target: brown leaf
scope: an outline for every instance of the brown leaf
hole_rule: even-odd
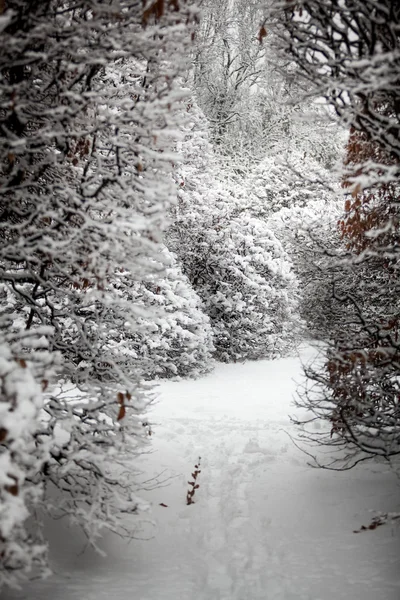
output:
[[[119,421],[123,419],[124,418],[126,414],[126,410],[124,405],[121,405],[119,410],[117,420]]]
[[[258,40],[260,44],[263,42],[263,38],[267,36],[267,31],[264,24],[263,24],[259,31],[258,38]]]
[[[17,496],[19,492],[19,488],[17,484],[12,484],[14,485],[5,486],[5,490],[9,493],[14,496]]]
[[[157,21],[163,16],[164,12],[164,0],[155,0],[147,9],[143,11],[142,18],[142,22],[145,27],[150,19],[153,15],[156,21]],[[145,0],[144,3],[145,5]]]
[[[7,429],[2,427],[1,429],[0,427],[0,442],[3,442],[6,438],[8,434],[8,430]]]
[[[159,506],[166,507],[167,507],[169,506],[164,503],[160,503]]]

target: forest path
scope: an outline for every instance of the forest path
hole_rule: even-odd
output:
[[[296,433],[287,415],[294,411],[291,401],[301,369],[299,357],[279,361],[217,366],[215,372],[197,381],[163,382],[160,386],[160,399],[154,409],[153,453],[141,458],[145,480],[160,474],[167,485],[144,493],[152,503],[156,525],[145,525],[141,535],[148,539],[129,543],[109,535],[103,542],[108,557],[102,558],[87,550],[83,554],[84,543],[79,533],[58,523],[49,526],[55,575],[47,582],[36,582],[21,592],[2,595],[8,600],[209,600],[398,600],[400,593],[399,553],[400,547],[400,530],[389,525],[372,532],[354,534],[353,530],[371,519],[371,510],[398,510],[399,485],[393,474],[373,464],[343,473],[316,470],[307,466],[305,456],[292,444],[288,434]],[[201,460],[194,505],[187,506],[185,500],[192,472],[199,456]]]

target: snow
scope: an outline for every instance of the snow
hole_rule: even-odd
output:
[[[294,410],[291,402],[301,371],[300,358],[294,357],[279,360],[217,365],[215,371],[199,380],[167,381],[159,384],[159,400],[153,411],[153,452],[142,457],[143,479],[148,490],[141,494],[153,503],[154,526],[148,522],[137,536],[145,539],[128,542],[110,535],[103,540],[104,558],[85,548],[85,541],[80,532],[60,521],[47,524],[52,551],[54,576],[44,582],[36,581],[20,592],[5,592],[5,599],[55,600],[233,600],[398,600],[400,593],[400,576],[398,569],[400,530],[390,523],[373,531],[356,533],[352,531],[370,522],[375,510],[388,511],[398,510],[399,484],[393,473],[378,463],[365,464],[354,470],[341,473],[314,469],[307,465],[307,457],[293,445],[288,435],[296,432],[288,417]],[[193,504],[187,507],[185,501],[189,480],[199,456],[201,464]],[[310,358],[310,350],[303,350],[302,359]],[[154,489],[155,480],[164,483]]]

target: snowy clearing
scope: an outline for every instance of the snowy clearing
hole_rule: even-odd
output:
[[[167,486],[147,492],[157,524],[142,533],[147,540],[129,542],[109,535],[104,541],[106,559],[85,548],[84,539],[78,531],[55,521],[48,525],[54,576],[46,581],[33,583],[21,592],[3,592],[3,599],[56,600],[187,600],[398,600],[400,593],[399,553],[400,547],[400,529],[388,524],[375,531],[356,534],[352,531],[369,523],[375,510],[394,511],[398,509],[399,485],[393,473],[374,463],[343,473],[315,470],[306,465],[306,458],[291,442],[286,432],[295,433],[288,417],[293,411],[291,404],[295,383],[301,376],[300,359],[288,358],[279,361],[218,365],[214,373],[196,381],[164,382],[160,385],[160,400],[154,409],[153,420],[160,423],[154,427],[152,454],[141,458],[147,479],[163,471],[160,479],[170,478]],[[185,500],[194,466],[200,455],[201,463],[193,505],[187,506]]]

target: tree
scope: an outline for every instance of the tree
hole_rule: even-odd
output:
[[[315,160],[307,156],[307,152],[292,151],[284,155],[268,155],[251,171],[247,182],[248,196],[247,205],[252,214],[265,219],[284,208],[304,208],[318,201],[325,205],[329,203],[334,194],[335,182],[335,175]]]
[[[4,501],[1,524],[1,583],[15,584],[36,561],[42,563],[40,529],[30,540],[24,522],[34,502],[54,513],[75,518],[93,544],[104,527],[125,535],[133,531],[125,516],[139,514],[142,503],[137,497],[132,460],[147,442],[146,428],[141,425],[149,398],[136,372],[135,361],[112,353],[110,344],[120,323],[128,323],[133,332],[143,327],[129,299],[129,287],[152,275],[161,246],[165,213],[175,194],[171,176],[175,127],[175,106],[182,94],[178,89],[185,44],[191,41],[190,21],[195,9],[176,3],[81,0],[72,4],[56,0],[40,3],[12,0],[1,5],[0,70],[1,74],[0,143],[0,280],[9,302],[7,317],[0,322],[0,338],[4,352],[1,430],[9,431],[1,441],[1,494]],[[46,491],[54,487],[60,492],[54,504],[40,495],[44,483]],[[20,408],[26,420],[18,431],[12,417]],[[45,374],[49,362],[56,363],[52,379]],[[28,396],[21,387],[31,382],[32,393]],[[8,472],[9,459],[16,462]],[[12,339],[7,335],[12,322]]]
[[[295,327],[297,299],[297,285],[287,256],[279,242],[263,221],[251,216],[235,198],[240,192],[231,188],[229,180],[224,180],[217,170],[216,160],[207,138],[207,130],[201,115],[194,104],[188,110],[193,113],[192,122],[188,126],[182,148],[186,160],[177,179],[179,186],[178,202],[167,238],[169,246],[178,256],[184,272],[203,302],[205,311],[210,319],[214,335],[215,355],[217,359],[226,361],[277,357],[289,350],[295,341]]]
[[[350,0],[340,3],[330,0],[326,2],[319,0],[302,0],[298,1],[275,2],[273,13],[277,22],[274,31],[280,38],[282,51],[298,66],[298,73],[307,83],[310,96],[324,98],[342,120],[357,131],[364,132],[390,154],[399,155],[398,88],[398,38],[399,6],[389,0],[370,0],[366,2]]]
[[[116,351],[133,355],[137,371],[147,379],[175,377],[196,377],[213,369],[213,335],[209,319],[204,312],[204,308],[200,299],[185,276],[171,253],[164,249],[160,255],[157,268],[139,284],[134,285],[131,291],[132,301],[139,312],[138,321],[140,327],[130,333],[128,328],[124,337],[115,346]]]
[[[308,431],[308,439],[346,450],[333,461],[333,466],[352,467],[357,461],[376,456],[388,458],[399,453],[400,435],[398,404],[399,350],[397,328],[399,311],[398,300],[398,184],[400,172],[399,119],[400,86],[399,5],[388,0],[366,2],[347,0],[341,3],[314,1],[288,2],[280,6],[278,16],[282,29],[282,45],[299,67],[299,71],[308,82],[313,94],[323,96],[351,131],[345,163],[344,184],[347,194],[344,217],[338,223],[347,249],[345,259],[335,265],[351,275],[344,289],[332,288],[332,294],[343,315],[342,325],[328,345],[325,358],[318,367],[305,369],[311,385],[301,402],[313,415],[310,420],[322,418],[329,422],[329,429],[318,434]]]
[[[257,118],[254,111],[249,111],[249,102],[252,102],[252,91],[256,91],[264,66],[265,51],[257,39],[258,27],[263,14],[255,1],[234,0],[233,2],[226,0],[217,3],[204,0],[200,4],[203,11],[202,18],[196,34],[196,44],[194,52],[192,86],[197,102],[207,119],[210,126],[211,139],[222,153],[234,154],[238,152],[243,156],[248,152],[249,147],[253,145],[249,128],[255,133],[250,119]]]

